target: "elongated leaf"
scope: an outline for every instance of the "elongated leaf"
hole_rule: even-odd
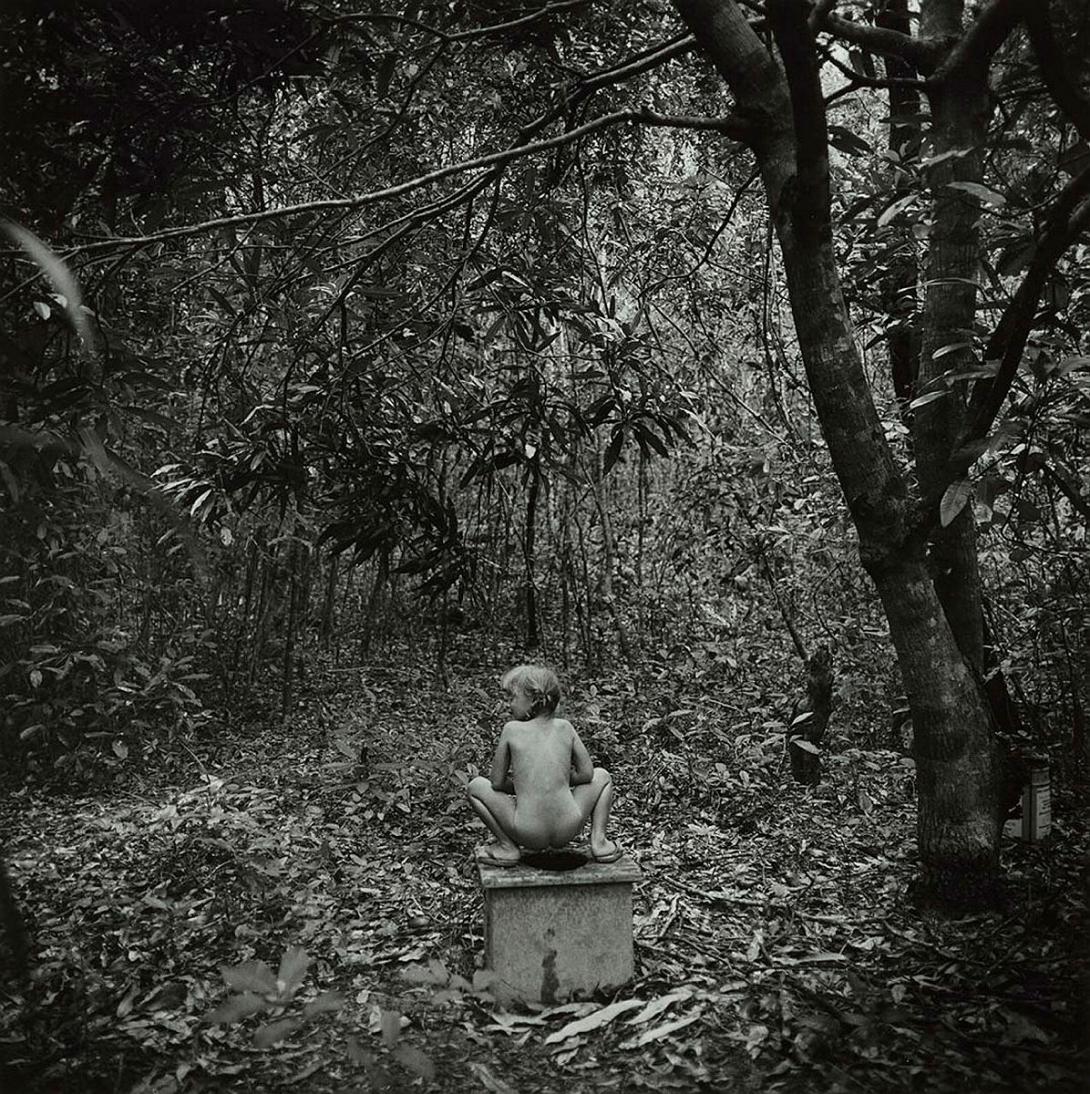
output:
[[[665,995],[651,1001],[637,1014],[626,1021],[626,1025],[637,1025],[642,1024],[656,1017],[670,1007],[673,1003],[690,998],[692,993],[687,990],[683,990]]]
[[[890,223],[898,214],[908,208],[916,200],[914,195],[907,195],[891,203],[882,213],[878,218],[877,225],[879,228],[884,227]]]
[[[1055,371],[1058,376],[1066,376],[1075,371],[1082,370],[1090,370],[1090,356],[1073,356],[1065,359],[1058,365]]]
[[[276,994],[276,979],[268,965],[258,960],[250,960],[233,967],[221,967],[221,974],[228,987],[240,992],[250,991],[265,994]]]
[[[671,1034],[692,1024],[700,1017],[698,1013],[663,1024],[646,1031],[639,1036],[621,1045],[622,1048],[637,1048],[662,1039]]]
[[[920,396],[912,400],[909,404],[909,409],[916,409],[945,397],[950,393],[947,391],[935,391]]]
[[[791,738],[791,744],[805,751],[814,755],[821,755],[821,750],[811,742],[801,737]]]
[[[624,432],[620,427],[616,427],[606,451],[602,468],[607,475],[619,458],[624,439]]]
[[[52,285],[56,293],[65,298],[65,311],[81,340],[89,348],[92,344],[92,333],[87,311],[83,309],[81,293],[77,282],[66,264],[43,242],[34,234],[21,226],[10,221],[0,218],[0,227],[16,244],[24,250],[39,267]]]
[[[321,994],[315,999],[305,1004],[303,1008],[302,1015],[304,1020],[309,1020],[323,1013],[334,1013],[343,1007],[345,1000],[341,993],[334,991],[329,991]]]
[[[945,491],[940,503],[940,522],[943,527],[948,526],[960,513],[974,492],[971,483],[966,479],[960,479],[951,484]]]
[[[233,995],[208,1014],[204,1020],[210,1024],[219,1024],[226,1025],[233,1024],[264,1009],[267,1004],[260,996],[251,992]]]
[[[621,1014],[645,1005],[638,999],[629,999],[616,1002],[600,1009],[585,1017],[569,1023],[545,1039],[545,1044],[553,1044],[562,1042],[578,1035],[598,1029],[608,1024]]]
[[[866,154],[872,152],[870,144],[864,139],[844,126],[836,125],[830,125],[828,129],[829,137],[829,143],[840,151],[850,155]]]
[[[947,344],[934,351],[931,356],[933,360],[937,360],[963,349],[971,348],[972,342],[965,340]]]
[[[258,1048],[268,1048],[294,1033],[303,1025],[299,1018],[281,1018],[261,1026],[255,1033],[253,1039],[254,1046]]]
[[[1006,204],[1005,196],[979,183],[968,181],[956,181],[946,184],[949,188],[968,193],[989,204],[999,207]]]
[[[281,996],[291,997],[303,982],[309,963],[309,957],[303,948],[293,946],[287,949],[281,960],[277,978],[277,989]]]

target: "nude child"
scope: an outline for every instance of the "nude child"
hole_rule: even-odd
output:
[[[619,846],[605,835],[613,793],[611,774],[593,765],[588,752],[571,723],[554,715],[561,696],[559,681],[551,670],[537,665],[521,665],[507,672],[500,683],[508,696],[513,719],[504,725],[494,754],[489,777],[477,776],[466,787],[470,803],[495,839],[477,849],[477,859],[494,865],[511,866],[519,862],[522,847],[531,850],[557,849],[571,842],[590,819],[590,851],[593,862],[614,862],[622,856]]]

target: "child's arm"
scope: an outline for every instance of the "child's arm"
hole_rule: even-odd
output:
[[[510,777],[510,748],[506,724],[500,735],[491,765],[489,779],[494,790],[505,793],[513,794],[515,790],[513,783]]]
[[[592,781],[594,767],[588,751],[573,727],[572,732],[573,736],[571,758],[571,764],[570,785],[574,786],[588,784]]]

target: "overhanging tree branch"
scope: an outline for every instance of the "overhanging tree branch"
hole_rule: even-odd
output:
[[[793,213],[797,232],[811,232],[828,221],[830,206],[827,123],[814,37],[807,21],[808,0],[768,0],[768,16],[783,63],[789,87],[794,126],[797,180]]]
[[[991,0],[930,77],[933,81],[939,82],[965,67],[983,68],[1007,38],[1022,16],[1022,12],[1026,6],[1026,0]]]
[[[743,142],[750,137],[750,129],[744,120],[736,117],[715,118],[663,115],[649,109],[616,111],[547,139],[518,144],[502,150],[446,166],[394,185],[345,198],[324,199],[231,216],[220,217],[193,224],[178,226],[139,236],[116,237],[66,248],[66,257],[98,254],[128,247],[138,247],[190,237],[223,228],[249,225],[320,212],[358,209],[407,194],[456,175],[504,164],[529,155],[566,146],[582,138],[614,125],[630,123],[677,128],[716,130]]]
[[[993,379],[980,381],[975,385],[969,405],[969,419],[962,444],[983,438],[996,418],[1016,373],[1034,320],[1040,295],[1061,256],[1090,221],[1090,167],[1069,182],[1057,200],[1045,230],[1035,246],[1025,275],[989,340],[984,353],[985,361],[999,360],[999,366]]]
[[[577,82],[575,91],[571,93],[570,100],[577,101],[599,88],[618,83],[651,70],[674,58],[682,56],[695,48],[697,39],[691,34],[677,37],[642,55],[627,59],[620,64],[598,72]]]
[[[591,0],[558,0],[523,16],[504,22],[451,33],[439,29],[412,17],[394,12],[357,12],[338,14],[330,13],[328,17],[331,23],[375,22],[386,22],[411,27],[450,43],[475,39],[503,33],[529,25],[544,17],[563,11],[589,6]]]
[[[702,50],[731,89],[736,105],[736,114],[748,125],[748,144],[758,152],[767,191],[772,196],[777,196],[791,166],[786,161],[794,156],[789,95],[782,69],[766,48],[736,3],[725,0],[674,0],[675,9],[693,33]]]
[[[922,503],[917,532],[929,532],[938,518],[941,499],[952,482],[965,475],[982,452],[983,442],[999,413],[1016,375],[1034,322],[1041,293],[1062,254],[1090,224],[1090,167],[1069,181],[1057,199],[1045,229],[1035,245],[1026,273],[990,337],[984,352],[984,360],[999,362],[993,378],[976,382],[969,402],[967,422],[950,455],[945,472]]]
[[[938,62],[941,55],[937,44],[892,29],[855,22],[841,17],[830,10],[816,19],[818,29],[826,31],[839,40],[857,45],[883,55],[898,57],[924,72],[930,71]]]
[[[920,91],[926,91],[929,81],[903,76],[871,77],[857,72],[838,59],[828,48],[822,51],[822,58],[849,78],[849,85],[837,89],[825,100],[828,102],[860,87],[876,89],[902,89]]]
[[[1032,48],[1037,59],[1042,78],[1052,97],[1075,126],[1081,137],[1090,142],[1090,97],[1074,80],[1064,55],[1055,39],[1050,19],[1048,0],[1037,0],[1026,5],[1025,20]]]

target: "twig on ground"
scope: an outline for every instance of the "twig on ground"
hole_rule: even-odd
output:
[[[767,912],[775,912],[779,909],[789,914],[798,916],[814,922],[825,923],[837,926],[847,926],[869,922],[883,922],[882,916],[857,917],[850,919],[848,917],[808,912],[790,905],[780,905],[770,900],[764,901],[741,897],[736,897],[723,893],[710,892],[660,874],[658,880],[666,884],[680,889],[714,904],[735,905],[761,910]]]

